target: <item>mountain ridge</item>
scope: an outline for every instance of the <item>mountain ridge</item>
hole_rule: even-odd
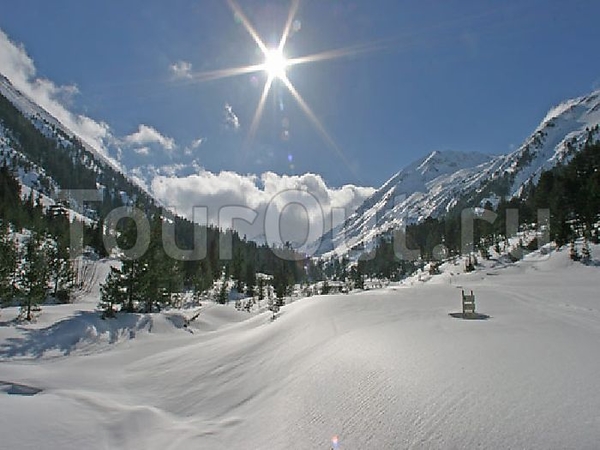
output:
[[[464,152],[449,150],[436,150],[410,164],[396,173],[359,206],[344,222],[323,235],[321,239],[308,247],[316,256],[338,254],[360,253],[372,249],[378,236],[410,223],[418,223],[429,217],[439,217],[461,207],[483,206],[489,202],[494,206],[500,199],[521,195],[526,187],[536,182],[542,172],[567,161],[588,141],[597,135],[600,122],[600,89],[589,94],[566,100],[550,109],[531,135],[514,152],[498,155],[476,152]],[[147,204],[160,207],[160,202],[129,173],[100,149],[96,148],[11,84],[8,79],[0,75],[0,92],[43,136],[54,141],[56,149],[67,153],[74,162],[78,157],[87,172],[87,189],[112,187],[111,197],[122,197],[120,203],[127,203],[132,199],[144,197]],[[22,183],[36,189],[40,188],[39,178],[45,176],[44,157],[37,155],[37,160],[29,154],[25,159],[26,164],[37,165],[36,170],[21,174]],[[11,151],[10,131],[0,127],[1,148],[4,156]],[[55,191],[66,188],[60,183],[45,182],[51,185],[46,191]],[[44,193],[52,197],[52,192]]]
[[[104,193],[104,200],[94,206],[79,204],[77,199],[71,197],[67,199],[76,212],[84,215],[91,219],[97,219],[100,207],[106,210],[134,201],[139,201],[146,207],[153,209],[160,203],[141,186],[125,174],[121,167],[81,137],[40,105],[18,89],[5,77],[0,74],[0,162],[11,165],[21,184],[47,198],[49,202],[56,201],[69,189],[98,190]]]
[[[321,256],[359,254],[374,248],[377,237],[407,224],[420,222],[429,217],[439,217],[461,207],[483,206],[488,202],[495,206],[500,199],[522,195],[526,187],[538,180],[542,172],[567,161],[587,142],[599,135],[600,113],[600,89],[589,94],[564,101],[549,110],[545,117],[519,148],[507,154],[495,156],[479,152],[434,151],[397,172],[340,225],[327,233],[311,247]]]

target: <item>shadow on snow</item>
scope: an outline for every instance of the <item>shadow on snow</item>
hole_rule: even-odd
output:
[[[93,344],[114,344],[120,340],[134,338],[137,331],[145,329],[151,331],[153,321],[150,315],[134,314],[123,314],[114,319],[103,320],[98,312],[82,311],[75,315],[62,320],[42,329],[30,329],[21,325],[16,327],[24,332],[24,337],[8,338],[4,343],[0,344],[0,358],[11,358],[18,357],[41,358],[46,352],[53,351],[66,356],[72,352]]]

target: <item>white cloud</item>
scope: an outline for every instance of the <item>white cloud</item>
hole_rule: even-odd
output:
[[[181,214],[191,217],[193,205],[209,207],[210,222],[218,225],[218,211],[225,206],[251,208],[259,214],[252,226],[240,222],[236,224],[236,229],[250,238],[265,235],[265,214],[267,210],[280,218],[281,236],[284,240],[303,242],[308,231],[319,225],[325,225],[317,234],[332,228],[331,215],[332,208],[344,208],[349,216],[375,189],[349,185],[338,188],[329,188],[319,175],[283,176],[268,172],[259,177],[252,175],[241,175],[231,172],[211,173],[196,167],[198,173],[187,176],[177,176],[178,168],[173,166],[172,170],[153,174],[150,189],[158,199]],[[79,92],[76,86],[58,86],[49,80],[37,77],[34,62],[27,54],[23,46],[13,43],[4,32],[0,29],[0,71],[19,90],[43,108],[114,164],[108,153],[108,144],[117,144],[116,151],[121,152],[120,144],[128,145],[129,149],[141,155],[147,155],[157,144],[169,152],[177,148],[174,139],[164,136],[152,127],[141,124],[137,131],[122,139],[116,139],[112,134],[108,125],[85,116],[71,113],[65,105]],[[240,129],[240,122],[231,105],[227,103],[224,108],[226,126],[236,130]],[[177,73],[184,74],[191,70],[191,65],[178,64]],[[143,186],[144,173],[133,171],[134,179]],[[191,143],[189,149],[195,149],[202,145],[204,139],[199,138]],[[293,204],[296,200],[305,204],[307,211]],[[219,224],[224,227],[230,224]]]
[[[204,143],[206,139],[204,138],[197,138],[191,142],[189,146],[188,146],[184,149],[184,153],[187,157],[188,156],[192,155],[196,149],[197,149]]]
[[[280,175],[270,172],[265,173],[259,177],[252,175],[242,175],[232,172],[222,172],[217,174],[202,170],[199,173],[185,177],[177,177],[156,175],[151,184],[151,190],[158,199],[184,216],[192,219],[193,206],[207,207],[211,224],[226,228],[232,225],[226,222],[219,223],[219,211],[225,207],[230,207],[235,217],[237,207],[242,212],[247,207],[257,212],[257,218],[251,226],[241,220],[234,224],[235,229],[249,238],[266,237],[270,244],[288,241],[303,244],[308,236],[319,237],[353,212],[368,197],[374,192],[373,188],[348,185],[338,188],[329,188],[320,176],[309,173],[297,176]],[[270,218],[278,218],[280,235],[269,233],[265,228],[265,218],[268,210]],[[336,214],[337,222],[332,224],[332,208],[344,209],[344,214]]]
[[[139,155],[146,156],[148,156],[150,152],[150,151],[149,147],[142,147],[134,149],[134,152]]]
[[[106,123],[96,121],[88,117],[71,113],[65,106],[79,92],[76,86],[71,85],[63,86],[57,86],[52,81],[42,78],[36,77],[36,70],[34,62],[28,55],[23,45],[13,43],[4,32],[0,29],[0,71],[14,86],[57,119],[66,127],[73,131],[80,138],[113,163],[117,163],[108,156],[107,143],[114,140]]]
[[[227,102],[224,107],[224,111],[225,123],[227,127],[232,129],[236,131],[240,128],[240,122],[238,117],[233,110],[232,106]]]
[[[149,144],[159,144],[163,149],[171,151],[176,148],[174,139],[170,138],[164,136],[153,127],[142,124],[138,126],[138,131],[125,137],[124,140],[127,144],[133,145],[146,146]]]
[[[192,63],[185,61],[179,61],[174,64],[172,64],[169,68],[171,72],[175,78],[192,78]]]
[[[195,140],[191,143],[191,148],[193,149],[197,149],[203,142],[204,144],[205,138],[199,138]]]
[[[122,139],[117,139],[111,132],[109,125],[86,116],[75,114],[68,110],[68,106],[79,92],[75,85],[58,86],[48,79],[37,77],[34,61],[30,58],[23,46],[12,42],[4,32],[0,29],[0,71],[12,84],[16,88],[44,109],[80,138],[117,167],[121,167],[109,153],[109,145],[119,153],[123,151],[117,146],[126,144],[136,153],[141,156],[148,155],[153,148],[157,145],[168,151],[173,151],[176,147],[175,141],[171,138],[164,136],[155,129],[146,125],[140,125],[136,132]]]

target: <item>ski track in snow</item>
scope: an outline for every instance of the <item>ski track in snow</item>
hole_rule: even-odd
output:
[[[330,449],[332,436],[339,436],[339,449],[504,448],[596,448],[600,438],[600,357],[600,316],[598,268],[570,262],[566,251],[512,266],[483,269],[470,274],[434,277],[429,283],[391,286],[380,290],[306,298],[285,306],[273,323],[268,312],[251,316],[220,305],[205,304],[197,321],[190,324],[193,334],[178,327],[172,313],[133,320],[134,335],[120,333],[112,343],[92,334],[60,356],[49,342],[47,353],[25,348],[13,356],[7,349],[33,329],[42,331],[83,321],[77,309],[96,304],[91,294],[83,304],[44,308],[38,324],[17,327],[4,323],[0,330],[4,358],[0,364],[0,429],[2,448],[97,449]],[[475,290],[478,311],[491,317],[487,320],[460,320],[448,315],[460,310],[460,292],[462,288]],[[152,326],[139,326],[146,319]]]

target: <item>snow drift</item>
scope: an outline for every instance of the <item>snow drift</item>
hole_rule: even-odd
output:
[[[0,408],[11,413],[0,415],[0,431],[5,448],[120,448],[301,449],[330,448],[333,435],[339,438],[339,449],[425,448],[595,448],[600,437],[600,360],[595,357],[600,339],[600,317],[598,268],[571,262],[565,250],[546,255],[534,254],[516,265],[492,264],[468,275],[453,269],[451,263],[428,283],[412,280],[380,290],[343,295],[309,297],[286,306],[274,322],[268,313],[249,315],[225,306],[209,305],[199,317],[203,320],[190,332],[159,313],[152,320],[165,328],[94,348],[64,356],[30,353],[28,359],[6,352],[15,343],[7,337],[27,336],[29,327],[0,326],[4,361],[0,363],[0,381],[38,390],[33,396],[0,388]],[[478,311],[490,316],[488,320],[459,320],[448,315],[460,310],[460,289],[474,289]],[[69,320],[82,320],[74,310]],[[130,329],[140,329],[137,321]]]

